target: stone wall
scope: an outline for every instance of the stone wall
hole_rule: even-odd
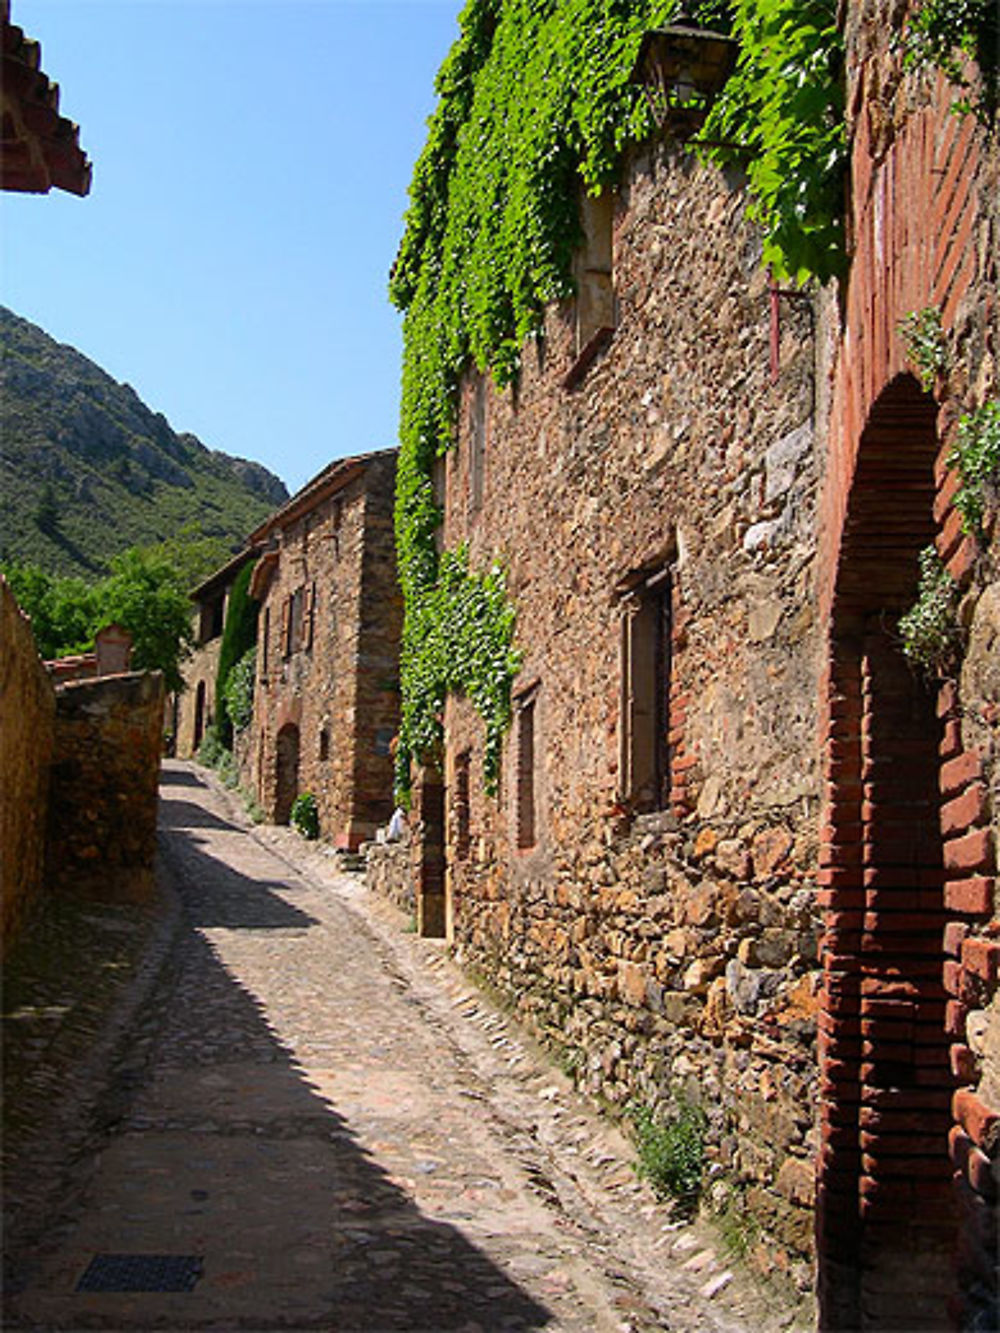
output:
[[[250,746],[250,782],[269,818],[285,823],[293,796],[309,790],[317,799],[322,837],[353,851],[392,813],[393,763],[389,748],[399,724],[398,653],[402,598],[397,585],[392,514],[396,454],[369,455],[335,490],[306,505],[274,520],[273,551],[263,564],[270,571],[258,621],[257,685]]]
[[[365,845],[367,887],[392,902],[409,916],[416,917],[415,879],[412,870],[412,855],[410,838],[407,834],[402,841],[391,843],[374,841]]]
[[[56,739],[52,757],[45,880],[50,891],[132,900],[145,898],[153,889],[159,766],[162,744],[164,693],[162,676],[156,672],[108,677],[65,684],[57,693]]]
[[[55,697],[51,682],[39,658],[28,618],[21,612],[6,581],[0,575],[0,955],[5,951],[42,887],[48,798],[48,771],[53,744]]]
[[[577,364],[573,305],[548,312],[543,352],[527,351],[517,394],[487,391],[485,441],[474,446],[476,382],[465,385],[459,443],[446,462],[446,545],[468,540],[473,568],[500,556],[507,568],[523,659],[498,801],[482,791],[482,727],[466,700],[450,699],[446,710],[446,911],[458,953],[510,997],[520,1016],[558,1048],[586,1091],[622,1111],[630,1101],[667,1107],[681,1093],[702,1102],[710,1117],[710,1155],[731,1185],[733,1207],[752,1209],[764,1227],[756,1258],[808,1286],[812,1223],[818,927],[814,893],[820,778],[815,742],[821,649],[816,610],[815,498],[823,457],[816,443],[813,314],[802,302],[781,309],[779,374],[772,383],[768,284],[740,186],[667,141],[630,160],[615,207],[613,243],[617,328],[589,369]],[[653,723],[637,707],[638,626],[656,597],[669,624],[654,668],[664,698],[665,772],[657,794],[636,777]],[[475,495],[470,465],[476,448],[483,450],[482,500]]]

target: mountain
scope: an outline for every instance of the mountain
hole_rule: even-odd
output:
[[[0,306],[0,557],[27,559],[53,573],[82,575],[89,579],[102,573],[111,557],[129,546],[160,541],[189,526],[194,533],[223,539],[235,549],[259,522],[289,497],[284,483],[261,465],[208,449],[194,435],[175,433],[163,415],[148,408],[128,384],[121,384],[72,347],[58,343],[38,327]]]

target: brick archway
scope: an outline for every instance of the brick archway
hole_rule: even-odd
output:
[[[821,841],[821,904],[825,911],[824,990],[820,1052],[822,1136],[817,1224],[822,1328],[911,1329],[942,1327],[950,1289],[954,1234],[947,1142],[951,1088],[942,981],[945,914],[939,780],[942,729],[934,692],[918,679],[903,657],[895,623],[917,594],[919,550],[934,540],[936,405],[910,375],[900,375],[880,394],[861,433],[853,484],[848,495],[831,615],[829,725],[826,739],[827,813]]]

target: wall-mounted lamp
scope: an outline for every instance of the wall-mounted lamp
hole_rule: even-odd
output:
[[[722,88],[735,66],[739,47],[736,39],[700,26],[681,10],[671,25],[645,32],[630,80],[645,85],[657,121],[661,123],[677,110],[704,111]]]

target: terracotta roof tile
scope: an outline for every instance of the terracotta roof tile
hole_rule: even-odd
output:
[[[24,31],[11,22],[9,0],[0,0],[0,25],[2,29],[2,122],[0,126],[0,185],[4,190],[44,193],[55,187],[82,196],[90,191],[92,168],[86,155],[80,147],[78,126],[59,114],[59,87],[41,71],[41,52],[39,43],[25,36]]]

